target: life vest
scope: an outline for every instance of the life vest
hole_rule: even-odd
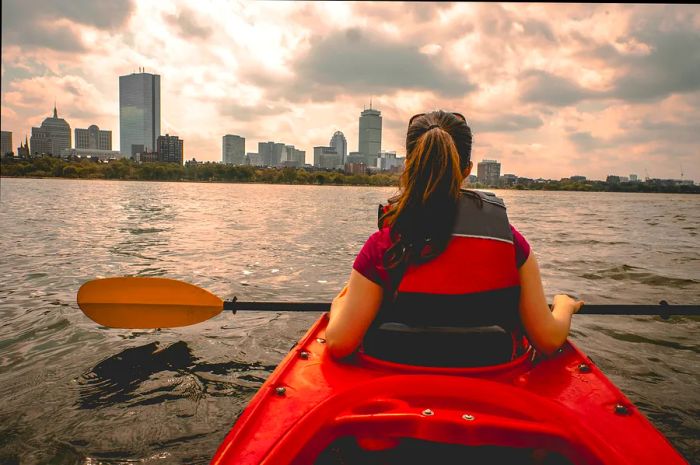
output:
[[[518,311],[520,288],[513,236],[503,200],[490,193],[477,192],[481,201],[469,195],[462,195],[459,201],[452,237],[444,251],[435,258],[425,263],[408,265],[399,282],[395,299],[386,299],[373,324],[367,332],[363,345],[367,353],[379,353],[396,352],[388,340],[396,335],[386,331],[387,325],[402,326],[415,335],[415,328],[453,328],[452,335],[466,328],[499,327],[510,345],[495,358],[509,358],[523,351],[521,324]],[[441,335],[427,339],[441,341],[440,345],[450,345],[448,331],[437,331]],[[382,216],[389,208],[380,206],[378,227],[382,227]],[[381,358],[396,359],[396,355]],[[421,350],[415,346],[408,351]]]

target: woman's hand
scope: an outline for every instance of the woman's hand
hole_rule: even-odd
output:
[[[559,294],[554,296],[552,305],[553,309],[561,309],[561,311],[566,311],[570,314],[574,314],[578,312],[585,303],[581,300],[576,300],[569,296],[564,294]]]

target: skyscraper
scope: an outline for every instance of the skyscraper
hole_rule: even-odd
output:
[[[87,129],[75,128],[75,149],[87,149],[112,150],[112,132],[109,130],[100,130],[97,125],[90,125]]]
[[[158,136],[157,143],[158,161],[177,163],[181,165],[183,164],[184,156],[183,140],[179,139],[179,137],[167,134],[164,136]]]
[[[341,131],[336,131],[333,135],[330,141],[329,146],[334,147],[336,151],[341,157],[341,164],[344,164],[347,156],[347,143],[346,139],[344,135]]]
[[[339,167],[342,165],[341,161],[341,157],[336,150],[335,147],[315,146],[314,149],[314,166],[327,169],[334,169]]]
[[[137,153],[152,151],[156,148],[157,138],[160,134],[160,76],[143,72],[118,77],[119,79],[120,117],[120,151],[127,156],[131,156]]]
[[[284,158],[286,161],[286,148],[284,143],[276,143],[271,141],[269,142],[259,142],[258,147],[258,152],[262,159],[263,166],[278,166]]]
[[[245,144],[245,138],[237,135],[225,135],[222,139],[222,163],[226,164],[241,165],[245,164],[246,159]]]
[[[286,160],[283,160],[285,166],[302,167],[305,163],[305,151],[296,149],[294,145],[285,145],[286,153]]]
[[[368,166],[376,166],[376,160],[381,149],[382,121],[381,112],[372,108],[370,103],[370,109],[363,110],[359,119],[359,140],[358,151],[366,157]]]
[[[60,156],[63,149],[67,149],[71,147],[71,133],[69,124],[62,118],[58,118],[56,106],[54,106],[53,117],[48,117],[42,122],[41,127],[32,127],[31,134],[30,145],[32,154],[51,154],[54,156]]]
[[[12,131],[1,131],[1,141],[0,156],[4,156],[4,155],[13,153],[12,140]]]
[[[485,159],[478,163],[477,168],[477,179],[479,183],[488,185],[492,186],[496,186],[499,184],[500,172],[501,164],[496,160],[489,160]]]

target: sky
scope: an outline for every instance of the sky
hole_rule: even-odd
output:
[[[275,140],[306,150],[307,163],[312,162],[314,146],[327,145],[336,130],[344,131],[350,152],[358,149],[358,115],[371,102],[383,115],[382,149],[404,155],[406,124],[412,115],[437,109],[462,112],[475,133],[472,160],[499,159],[502,173],[557,179],[577,174],[600,180],[612,174],[700,180],[700,7],[693,5],[556,4],[305,2],[77,0],[2,0],[1,129],[12,131],[15,146],[53,111],[54,102],[73,130],[94,124],[113,132],[113,149],[119,149],[119,109],[118,76],[136,72],[139,67],[161,76],[161,131],[184,138],[185,159],[221,161],[222,135],[235,134],[246,137],[246,152],[257,152],[257,142]]]

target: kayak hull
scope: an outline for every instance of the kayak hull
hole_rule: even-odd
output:
[[[327,354],[324,337],[328,318],[325,313],[290,352],[259,390],[220,446],[212,460],[211,464],[266,465],[312,464],[323,450],[340,438],[351,437],[365,450],[391,449],[406,439],[464,446],[486,446],[539,449],[561,454],[574,464],[683,464],[687,463],[665,438],[580,350],[568,341],[552,358],[538,357],[529,352],[506,364],[474,368],[444,368],[408,366],[379,360],[360,353],[351,361],[336,361]]]

